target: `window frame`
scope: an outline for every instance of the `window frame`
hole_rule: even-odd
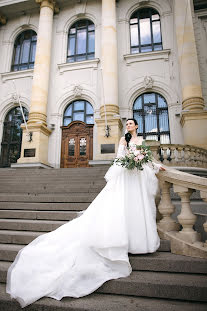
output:
[[[13,48],[13,52],[11,70],[12,72],[21,71],[31,69],[35,68],[34,67],[35,60],[33,61],[31,61],[32,51],[34,45],[37,45],[37,33],[34,30],[30,29],[29,29],[22,32],[16,37]],[[27,33],[29,33],[30,31],[30,35],[29,42],[30,40],[29,53],[28,62],[22,63],[24,62],[20,62],[22,58],[23,48],[23,44],[26,32]],[[20,49],[18,58],[18,62],[19,63],[15,64],[16,48],[19,44],[20,45]],[[24,66],[28,67],[22,69],[20,68]],[[33,38],[33,37],[36,37],[35,41]],[[36,50],[35,53],[36,55]],[[16,71],[15,69],[16,67]]]
[[[87,19],[81,19],[72,24],[70,28],[69,27],[68,35],[67,52],[66,61],[67,63],[71,63],[88,60],[94,59],[95,57],[95,25],[91,20]],[[77,36],[79,28],[80,29],[86,29],[86,53],[77,54],[78,41]],[[88,51],[89,47],[89,33],[93,33],[94,35],[94,52],[90,52]],[[75,39],[74,50],[74,54],[70,55],[69,56],[70,42],[70,37],[74,37]],[[70,32],[72,28],[75,28],[76,30],[74,35],[71,35]],[[78,23],[85,21],[85,25],[83,26],[79,26]],[[90,30],[88,29],[90,25],[94,25],[94,29],[92,30]],[[84,57],[85,55],[85,59],[79,60],[76,59],[79,57]],[[71,62],[70,60],[71,58]]]
[[[135,114],[137,113],[141,113],[139,114],[142,118],[143,126],[143,131],[141,134],[138,130],[138,136],[142,136],[145,140],[147,136],[153,136],[153,135],[158,137],[158,141],[160,141],[160,136],[163,135],[168,135],[169,137],[169,141],[171,141],[170,134],[170,127],[169,118],[168,107],[166,99],[160,94],[155,92],[146,92],[144,93],[143,93],[136,98],[133,105],[133,118],[137,119],[136,118]],[[148,105],[149,107],[150,105],[155,104],[156,106],[156,113],[157,119],[156,117],[157,132],[146,132],[145,129],[146,128],[145,123],[145,111],[144,107]],[[168,131],[160,131],[160,121],[159,123],[160,117],[160,112],[162,112],[163,111],[167,111],[168,119]],[[145,104],[144,99],[144,95],[148,95],[146,94],[155,94],[155,102],[151,103]],[[140,109],[134,109],[135,102],[141,97],[142,108]],[[158,104],[158,96],[159,96],[165,101],[166,105],[166,107],[159,107]]]
[[[93,107],[90,102],[89,102],[85,100],[80,99],[72,102],[68,105],[67,106],[64,111],[63,118],[63,126],[68,126],[71,122],[76,121],[81,121],[87,124],[94,124],[94,111]],[[83,113],[84,115],[84,121],[80,120],[73,120],[74,111],[76,113]],[[77,102],[84,102],[84,109],[75,110],[74,108],[74,104]],[[65,116],[65,114],[66,110],[72,105],[71,116]],[[93,111],[93,113],[86,113],[87,105],[88,104],[92,107]],[[88,117],[93,117],[93,123],[88,123],[86,122],[87,118]],[[69,123],[66,125],[64,124],[66,119],[70,119],[69,118],[71,119],[70,123]]]
[[[156,9],[152,8],[143,8],[136,10],[131,16],[129,22],[130,42],[130,54],[143,53],[148,53],[156,51],[162,51],[163,49],[162,30],[161,20],[159,12]],[[140,29],[140,20],[142,19],[144,19],[139,16],[142,11],[148,9],[149,14],[148,18],[150,18],[150,31],[151,43],[149,44],[141,44]],[[158,20],[160,23],[160,37],[161,41],[158,43],[154,43],[153,32],[153,22],[157,22]],[[136,45],[132,46],[131,37],[131,25],[137,25],[138,31],[138,45]],[[153,49],[150,51],[142,51],[141,49],[144,47],[149,47],[149,46]],[[154,21],[152,19],[152,15],[156,15],[155,14],[159,15],[159,19],[158,19]],[[130,20],[134,18],[137,18],[137,22],[132,24]],[[157,50],[153,47],[159,46],[161,45],[161,49],[159,50]],[[136,49],[134,48],[138,49],[138,52],[133,52],[132,49]]]

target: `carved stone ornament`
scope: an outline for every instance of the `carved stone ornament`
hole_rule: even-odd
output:
[[[12,101],[16,103],[18,99],[18,97],[16,93],[12,93],[14,94],[11,94],[11,99],[14,100]]]
[[[5,25],[7,21],[7,18],[3,15],[0,13],[0,25]]]
[[[80,97],[81,97],[83,89],[82,88],[80,85],[75,85],[74,90],[73,88],[74,96],[75,98]]]
[[[153,77],[147,76],[145,76],[144,81],[144,88],[147,89],[151,89],[153,86],[153,82],[154,82],[152,78]]]
[[[150,0],[140,0],[138,1],[140,5],[144,4],[149,3]]]

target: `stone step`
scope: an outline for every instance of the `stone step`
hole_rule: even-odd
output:
[[[73,193],[69,195],[70,194],[60,193],[53,193],[47,194],[43,193],[41,194],[35,193],[37,194],[31,193],[26,193],[22,194],[16,193],[0,193],[0,202],[42,202],[40,203],[47,202],[53,202],[58,203],[62,202],[69,203],[85,203],[92,202],[95,198],[97,195],[97,193]]]
[[[139,296],[180,300],[202,301],[207,302],[207,288],[206,275],[202,275],[192,274],[161,272],[147,271],[133,271],[130,276],[126,278],[122,278],[115,280],[111,280],[102,285],[96,292],[104,294],[114,294],[118,295]],[[1,276],[1,282],[6,282],[6,271],[3,278]],[[2,269],[9,268],[3,264]]]
[[[207,305],[206,303],[192,302],[184,301],[180,301],[165,299],[158,299],[142,297],[124,296],[108,294],[100,294],[94,293],[87,296],[78,299],[66,297],[59,301],[53,299],[47,298],[43,298],[29,306],[24,310],[33,311],[104,311],[102,310],[111,311],[167,311],[206,311]],[[6,292],[5,288],[5,284],[0,284],[0,311],[18,311],[22,310],[19,304],[15,300],[11,300],[10,296]]]
[[[207,275],[207,271],[206,260],[198,258],[193,258],[185,256],[177,255],[169,253],[166,253],[158,251],[158,252],[152,254],[138,255],[129,255],[129,258],[133,271],[144,271],[163,272],[195,274]],[[13,258],[21,248],[19,248],[17,244],[14,248],[9,245],[1,245],[1,250],[2,254],[1,257],[5,256],[4,258]],[[12,261],[0,261],[0,282],[6,282],[6,274],[9,267]]]
[[[13,261],[15,258],[19,250],[23,248],[26,245],[18,244],[0,244],[0,260],[5,261]],[[159,252],[166,251],[167,246],[169,252],[169,243],[163,243],[165,242],[161,243],[159,250]],[[37,234],[37,236],[26,234],[26,236],[32,240],[41,234],[39,231]],[[19,234],[17,238],[21,238]],[[12,238],[14,237],[10,237],[12,242]],[[24,236],[23,233],[22,236]],[[135,265],[135,263],[132,264]],[[169,242],[168,240],[167,242]]]
[[[77,217],[77,212],[65,211],[31,211],[23,210],[25,211],[19,210],[0,210],[0,220],[1,222],[1,218],[6,219],[17,219],[46,220],[61,220],[68,221],[73,219]]]
[[[189,274],[179,273],[160,272],[142,271],[133,271],[129,277],[110,281],[101,286],[96,292],[107,294],[114,294],[134,296],[140,296],[180,300],[203,301],[207,302],[207,279],[206,275]]]
[[[37,220],[30,220],[6,219],[0,219],[0,230],[6,230],[25,231],[35,231],[48,232],[56,229],[60,226],[66,223],[66,221],[61,221]]]
[[[91,186],[86,184],[82,184],[75,183],[77,184],[69,185],[66,184],[62,185],[56,185],[54,184],[53,186],[45,184],[46,185],[34,184],[22,184],[16,185],[18,184],[10,185],[2,185],[0,189],[1,193],[11,192],[11,189],[15,189],[15,193],[16,192],[24,194],[27,193],[34,194],[32,193],[45,194],[51,194],[49,193],[55,194],[66,193],[64,194],[83,193],[99,193],[105,185],[99,186],[93,185]]]
[[[86,203],[82,202],[78,203],[62,203],[64,202],[58,203],[44,203],[36,202],[32,203],[28,202],[0,202],[0,210],[28,210],[47,211],[80,211],[84,210],[89,206],[90,202]]]

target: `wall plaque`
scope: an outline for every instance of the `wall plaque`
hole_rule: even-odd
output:
[[[101,154],[114,153],[115,153],[115,144],[101,144]]]
[[[30,149],[24,149],[24,157],[35,157],[36,149],[34,148]]]

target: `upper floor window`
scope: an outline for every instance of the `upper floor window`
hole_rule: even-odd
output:
[[[168,106],[166,100],[160,94],[156,93],[144,93],[137,98],[134,103],[133,110],[133,117],[137,120],[138,124],[138,136],[143,136],[144,139],[151,140],[160,141],[161,144],[170,144],[170,132],[169,125],[168,110]]]
[[[69,125],[72,121],[80,121],[84,122],[88,124],[92,124],[94,123],[94,119],[93,115],[94,113],[92,105],[87,101],[83,100],[79,100],[72,102],[65,110],[63,120],[63,125],[65,126]]]
[[[89,20],[79,20],[73,24],[69,31],[68,41],[67,62],[73,62],[86,60],[95,58],[95,27],[93,23]]]
[[[133,13],[130,19],[130,27],[131,49],[131,53],[138,53],[154,51],[162,50],[162,40],[161,31],[160,18],[159,14],[155,9],[149,8],[146,8],[135,11],[137,12]]]
[[[17,71],[21,70],[30,69],[34,68],[35,56],[36,50],[37,34],[32,30],[27,30],[23,32],[16,38],[14,45],[14,48],[12,64],[11,70],[13,71]]]

